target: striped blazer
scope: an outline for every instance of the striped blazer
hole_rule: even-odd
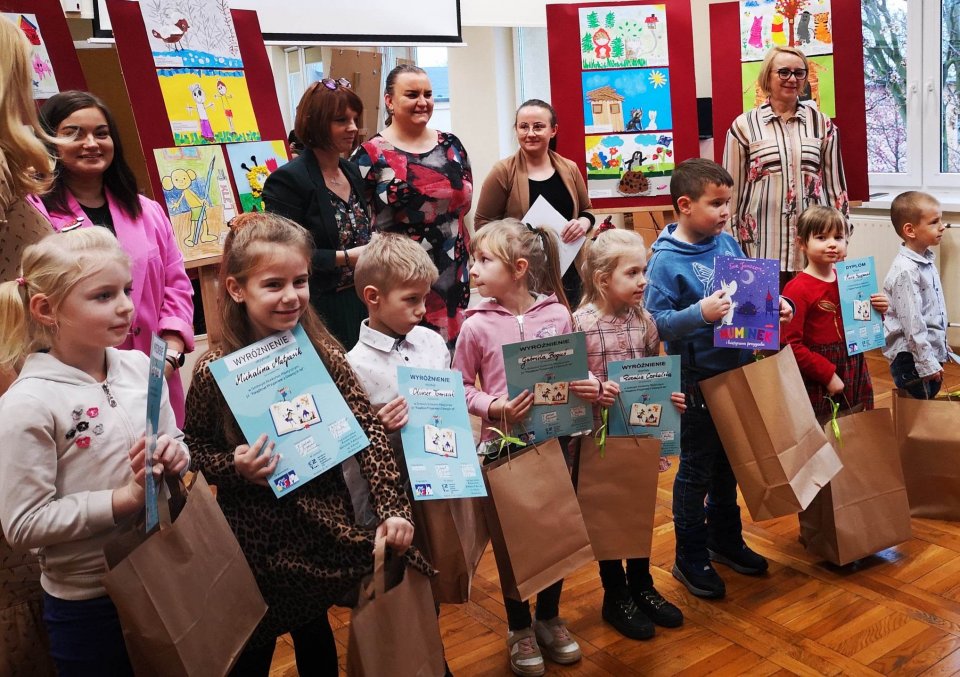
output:
[[[833,122],[810,102],[800,101],[795,114],[785,121],[775,114],[769,102],[738,116],[727,133],[723,163],[734,179],[733,196],[735,204],[731,221],[732,232],[749,257],[780,259],[782,271],[803,270],[803,256],[795,241],[797,218],[807,206],[821,204],[835,207],[848,217],[848,198],[839,145],[839,133]]]

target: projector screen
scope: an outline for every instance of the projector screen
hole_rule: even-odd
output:
[[[325,44],[390,45],[425,43],[457,44],[462,42],[460,18],[460,0],[417,0],[413,2],[399,2],[395,0],[285,0],[230,0],[231,9],[256,9],[265,42],[276,44]],[[113,37],[105,0],[97,0],[94,21],[94,36],[100,38]]]

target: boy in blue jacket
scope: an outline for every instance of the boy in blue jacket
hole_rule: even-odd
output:
[[[760,575],[768,569],[767,561],[743,542],[736,480],[698,384],[702,380],[745,364],[752,354],[748,350],[713,347],[713,324],[729,311],[731,301],[714,281],[714,260],[716,256],[745,257],[736,240],[724,230],[729,218],[733,181],[729,173],[715,162],[696,157],[677,165],[671,179],[671,197],[679,221],[666,227],[655,242],[648,267],[645,306],[653,316],[668,354],[681,356],[681,386],[687,397],[687,410],[681,418],[681,458],[673,489],[673,508],[676,537],[676,555],[673,575],[695,595],[707,598],[723,598],[726,587],[711,562],[720,562],[745,575]],[[791,306],[781,297],[780,310],[781,322],[793,316]]]

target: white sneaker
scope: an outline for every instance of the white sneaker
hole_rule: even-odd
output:
[[[570,664],[579,661],[582,655],[579,645],[570,634],[562,618],[558,617],[547,621],[536,620],[533,624],[537,642],[546,655],[553,661],[560,664]]]
[[[545,664],[532,629],[528,628],[520,631],[508,631],[507,642],[510,658],[510,667],[514,674],[523,677],[539,677],[545,674]]]

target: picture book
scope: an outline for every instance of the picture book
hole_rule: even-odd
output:
[[[680,414],[670,399],[671,393],[680,391],[680,356],[673,355],[650,357],[608,363],[608,379],[618,384],[620,388],[619,402],[610,407],[608,423],[610,435],[632,435],[656,438],[662,440],[662,453],[668,455],[680,453]]]
[[[296,489],[369,445],[369,441],[300,325],[290,331],[275,334],[211,363],[210,368],[247,441],[251,444],[264,432],[275,445],[274,452],[281,457],[269,483],[276,496],[280,497]]]
[[[723,290],[732,303],[728,312],[715,324],[714,337],[714,346],[746,349],[779,350],[779,261],[772,259],[756,259],[720,256],[715,259],[713,290]]]
[[[414,500],[481,497],[487,495],[476,452],[461,375],[457,371],[413,368],[401,366],[397,368],[398,392],[406,399],[409,411],[407,424],[401,429],[401,437]]]
[[[879,291],[873,256],[837,262],[835,267],[839,289],[844,338],[849,356],[885,346],[882,315],[872,308],[869,297]]]
[[[502,346],[508,387],[508,396],[512,399],[526,389],[534,395],[534,402],[527,417],[513,427],[513,432],[524,441],[541,441],[563,435],[574,435],[588,432],[593,428],[592,406],[574,394],[569,387],[570,382],[586,379],[588,375],[585,335],[581,332],[543,338],[538,338]]]

